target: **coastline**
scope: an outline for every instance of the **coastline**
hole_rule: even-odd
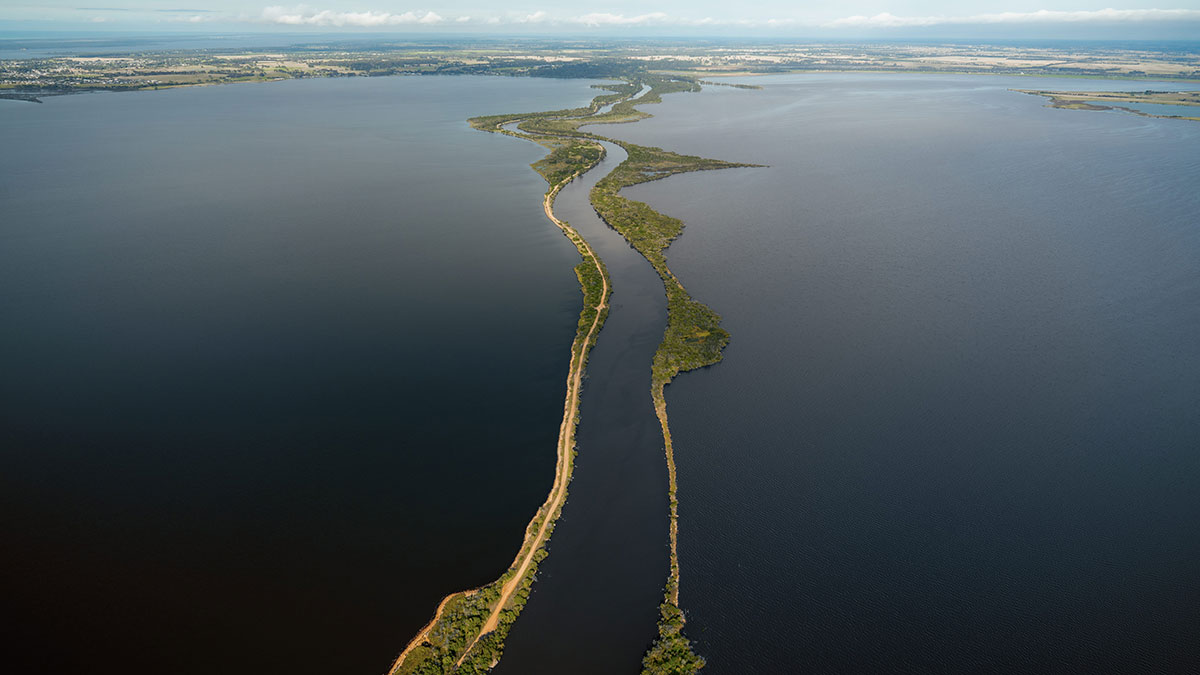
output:
[[[551,534],[566,497],[573,467],[574,435],[577,424],[581,389],[589,349],[594,345],[606,317],[611,288],[603,263],[587,243],[571,226],[553,215],[553,202],[559,191],[576,177],[593,168],[592,164],[552,187],[545,195],[543,201],[544,212],[579,249],[584,260],[580,265],[589,265],[596,270],[601,280],[599,303],[590,308],[585,305],[584,314],[595,313],[585,335],[576,335],[568,376],[568,388],[558,442],[555,479],[550,494],[529,525],[521,548],[509,569],[496,583],[501,584],[498,597],[490,602],[492,609],[482,627],[454,664],[456,669],[461,667],[479,642],[498,628],[501,614],[515,593],[523,589],[527,590],[531,568],[535,572],[539,554]],[[441,601],[432,619],[409,643],[388,669],[387,673],[408,672],[401,670],[407,659],[427,638],[441,620],[449,603],[456,598],[472,597],[482,589],[472,589],[449,595]],[[581,278],[586,296],[587,288]]]
[[[1068,110],[1103,111],[1118,111],[1143,117],[1162,119],[1174,119],[1192,121],[1200,121],[1200,95],[1196,92],[1071,92],[1044,90],[1012,89],[1008,91],[1046,98],[1048,103],[1043,107]],[[1195,115],[1167,115],[1139,110],[1120,103],[1139,103],[1171,105],[1183,108],[1194,108]]]

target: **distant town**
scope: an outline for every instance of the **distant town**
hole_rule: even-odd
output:
[[[437,74],[492,74],[522,76],[581,77],[650,71],[692,77],[800,72],[877,71],[983,73],[1013,75],[1200,80],[1200,52],[1163,49],[1116,48],[1110,44],[1092,47],[983,45],[908,43],[814,44],[792,43],[702,45],[675,41],[608,42],[533,39],[518,41],[484,40],[315,44],[265,50],[198,50],[52,57],[0,61],[0,93],[9,98],[97,90],[135,90],[291,78]]]

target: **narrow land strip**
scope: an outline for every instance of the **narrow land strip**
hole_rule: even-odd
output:
[[[1118,92],[1104,91],[1092,92],[1013,89],[1012,91],[1032,95],[1045,97],[1049,100],[1047,107],[1063,109],[1099,111],[1116,110],[1144,117],[1200,121],[1200,91],[1162,91]],[[1161,112],[1152,112],[1129,105],[1148,104],[1161,107],[1153,109]],[[1171,110],[1172,114],[1166,114],[1165,110]]]
[[[553,150],[547,157],[533,165],[552,186],[543,200],[544,213],[574,242],[584,260],[575,270],[586,295],[568,377],[568,390],[557,451],[556,477],[550,495],[527,529],[525,541],[513,565],[499,580],[470,594],[455,594],[444,600],[438,614],[392,666],[389,675],[420,675],[454,672],[487,672],[498,661],[508,627],[520,612],[566,496],[573,463],[574,435],[579,413],[580,390],[588,352],[607,314],[610,281],[602,261],[578,232],[553,214],[553,201],[562,187],[597,164],[604,151],[598,141],[614,142],[628,152],[628,158],[595,185],[589,198],[598,215],[649,261],[662,280],[668,301],[668,324],[652,364],[652,397],[662,432],[668,470],[670,567],[660,610],[658,636],[643,660],[644,675],[696,673],[704,664],[682,632],[685,621],[679,605],[678,512],[676,469],[663,389],[678,373],[718,363],[730,335],[720,327],[720,316],[691,297],[667,265],[664,250],[682,231],[684,223],[617,194],[625,187],[691,171],[756,166],[678,154],[608,138],[579,130],[582,125],[631,122],[650,116],[633,106],[660,102],[662,94],[699,90],[699,83],[685,78],[648,75],[617,85],[599,85],[615,93],[596,97],[588,107],[570,110],[473,118],[474,128],[533,140]]]
[[[552,184],[542,200],[545,214],[577,247],[583,260],[576,269],[584,294],[584,305],[572,350],[564,409],[556,451],[556,468],[553,486],[545,502],[527,528],[525,540],[509,570],[496,582],[482,589],[451,595],[442,601],[433,619],[408,645],[393,663],[387,673],[401,675],[412,673],[479,672],[492,668],[498,658],[503,636],[494,637],[506,628],[520,608],[512,606],[527,593],[537,564],[545,555],[544,545],[551,534],[566,497],[571,474],[582,383],[591,346],[595,344],[606,317],[611,289],[608,273],[599,257],[581,234],[553,213],[554,200],[564,186],[596,165],[603,156],[603,148],[597,144],[528,135],[503,129],[504,125],[524,118],[495,121],[485,129],[534,140],[554,150],[534,167]],[[577,111],[563,111],[559,114],[594,114],[603,104],[630,96],[637,89],[619,85],[617,94],[597,97],[588,108]],[[452,621],[448,614],[458,600],[481,598],[482,603],[468,611],[457,612],[461,621]]]
[[[596,313],[583,342],[585,346],[573,361],[568,384],[568,390],[558,446],[558,456],[555,482],[546,509],[551,513],[557,513],[565,498],[569,474],[570,454],[574,446],[574,437],[587,349],[599,331],[609,295],[608,278],[599,259],[586,241],[569,225],[555,216],[552,208],[554,199],[564,183],[560,183],[545,195],[543,206],[546,216],[568,235],[580,250],[586,260],[591,262],[602,278],[601,303],[594,308]],[[552,520],[548,518],[542,522],[528,552],[520,559],[516,574],[502,587],[500,595],[491,613],[481,629],[481,636],[496,629],[501,611],[518,587],[518,581],[524,576],[533,560],[533,553],[545,540]],[[475,638],[458,662],[459,665],[479,639]]]

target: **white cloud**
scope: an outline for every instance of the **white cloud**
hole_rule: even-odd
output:
[[[272,6],[263,9],[261,19],[269,23],[291,25],[371,27],[419,24],[436,24],[444,22],[444,18],[432,11],[422,12],[407,11],[399,14],[387,12],[335,12],[330,10],[314,11],[303,8],[287,9],[281,6]]]
[[[775,30],[803,28],[830,29],[896,29],[954,25],[1102,25],[1143,23],[1200,22],[1200,9],[1106,9],[1087,11],[1042,10],[1030,12],[1003,12],[968,15],[900,16],[886,12],[871,16],[854,15],[823,22],[794,17],[760,18],[705,17],[699,18],[671,16],[658,11],[634,15],[605,12],[594,12],[575,16],[539,10],[528,13],[512,11],[496,16],[443,16],[432,10],[412,10],[403,12],[318,10],[304,4],[290,8],[280,5],[265,7],[259,16],[240,19],[283,25],[325,27],[355,27],[430,26],[451,24],[569,26],[585,26],[591,28],[649,27],[732,28]],[[213,21],[217,18],[198,15],[175,20],[192,22]]]
[[[643,25],[653,23],[666,23],[668,18],[667,14],[660,12],[655,12],[640,15],[627,17],[621,14],[603,13],[592,13],[575,18],[571,21],[589,26],[620,25]]]
[[[205,23],[218,23],[224,19],[219,15],[204,15],[197,14],[189,16],[172,16],[164,20],[169,23],[190,23],[194,24]]]
[[[860,15],[841,18],[823,25],[832,28],[859,27],[877,28],[918,27],[953,24],[1104,23],[1172,21],[1200,21],[1200,10],[1180,9],[1139,9],[1121,10],[1109,8],[1091,11],[1065,11],[1043,10],[1032,12],[1008,12],[959,16],[929,16],[919,17],[897,16],[886,12],[869,17]]]
[[[108,21],[108,19],[104,17],[94,17],[89,20],[93,23],[104,23]]]

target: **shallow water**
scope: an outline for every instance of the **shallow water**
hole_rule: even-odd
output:
[[[1200,106],[1130,102],[1117,102],[1089,101],[1093,103],[1102,105],[1117,106],[1155,115],[1196,117],[1200,117]]]
[[[688,174],[624,191],[688,223],[669,253],[669,263],[694,296],[721,313],[733,339],[721,365],[682,377],[666,391],[679,464],[681,598],[693,636],[713,673],[1189,670],[1200,661],[1200,538],[1196,538],[1200,474],[1200,227],[1200,124],[1046,108],[1043,100],[1007,88],[1162,90],[1188,85],[985,77],[846,74],[746,78],[763,91],[710,88],[647,107],[654,119],[607,128],[609,135],[690,154],[771,165],[767,168]]]
[[[551,486],[570,344],[580,308],[575,249],[541,213],[542,179],[526,167],[543,149],[468,128],[469,115],[582,106],[595,94],[590,82],[500,78],[426,78],[311,80],[152,92],[52,97],[41,105],[0,100],[0,326],[0,490],[5,634],[19,647],[5,657],[12,672],[380,673],[432,613],[442,594],[493,580],[511,562],[526,524]]]

